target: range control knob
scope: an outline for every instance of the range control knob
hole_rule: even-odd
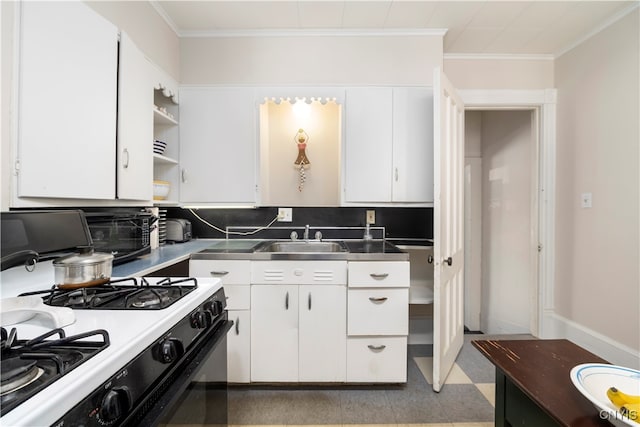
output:
[[[127,387],[118,387],[110,390],[104,395],[98,415],[103,422],[110,423],[117,421],[120,417],[128,412],[131,407],[131,398],[130,393]]]
[[[181,341],[176,338],[167,338],[159,343],[158,353],[159,359],[162,363],[169,364],[181,357],[184,353],[184,348]]]
[[[217,317],[218,316],[222,313],[224,309],[223,304],[221,301],[217,300],[213,300],[208,302],[204,305],[204,308],[212,313],[213,317]]]
[[[201,311],[199,310],[192,314],[191,319],[191,326],[196,329],[203,329],[209,327],[212,323],[213,316],[209,310],[205,310]]]

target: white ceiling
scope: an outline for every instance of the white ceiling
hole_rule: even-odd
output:
[[[557,55],[618,18],[639,4],[639,0],[609,1],[505,1],[487,0],[465,1],[355,0],[338,1],[328,0],[245,1],[241,0],[189,1],[151,1],[180,37],[198,36],[270,34],[279,33],[351,33],[355,32],[406,33],[426,32],[431,29],[447,29],[443,44],[445,54],[482,54]]]

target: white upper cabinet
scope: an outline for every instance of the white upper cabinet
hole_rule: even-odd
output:
[[[382,203],[413,204],[433,203],[433,97],[431,88],[411,87],[365,87],[367,88],[347,88],[345,112],[346,122],[345,127],[344,204],[363,203],[373,204]]]
[[[346,202],[387,202],[391,200],[392,190],[391,172],[392,168],[392,139],[393,135],[392,118],[393,105],[392,100],[392,88],[348,88],[346,94],[345,117],[345,161],[344,165],[345,187],[344,197]]]
[[[247,204],[255,205],[257,198],[257,110],[254,88],[182,88],[180,94],[180,160],[181,170],[180,199],[182,203]]]
[[[116,27],[81,2],[21,2],[19,86],[18,93],[18,149],[16,165],[18,172],[17,196],[22,197],[44,197],[90,199],[115,199],[115,184],[116,179],[115,156],[117,84],[118,32]]]
[[[120,39],[119,61],[117,150],[117,195],[118,199],[141,200],[152,200],[153,165],[153,90],[150,82],[150,66],[143,53],[136,47],[127,34],[123,32]]]
[[[403,88],[393,88],[393,178],[392,202],[433,202],[433,91],[429,88]]]

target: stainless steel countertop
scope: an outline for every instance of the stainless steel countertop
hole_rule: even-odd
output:
[[[191,255],[191,259],[198,260],[335,260],[358,261],[409,261],[409,254],[392,244],[382,240],[342,240],[348,248],[348,252],[263,252],[257,249],[264,244],[265,240],[238,240],[215,241],[211,246]]]

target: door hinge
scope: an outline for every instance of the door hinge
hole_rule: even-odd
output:
[[[543,248],[542,244],[539,243],[537,247],[538,252],[541,252]]]

